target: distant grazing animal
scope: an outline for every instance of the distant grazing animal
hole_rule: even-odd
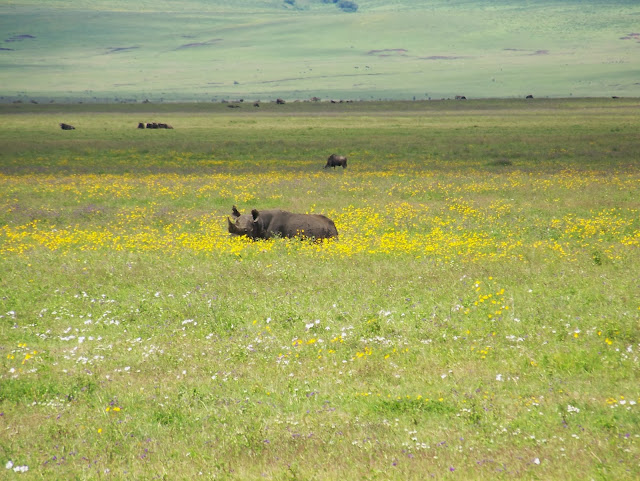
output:
[[[241,214],[234,205],[232,211],[233,221],[228,217],[228,230],[230,234],[235,235],[246,236],[252,239],[269,239],[275,237],[291,238],[295,237],[319,239],[329,238],[339,236],[333,221],[323,215],[317,214],[303,214],[293,213],[277,209],[273,209],[260,211],[253,209],[250,214]]]
[[[532,99],[534,98],[533,95],[530,94],[526,96],[526,99]]]
[[[456,98],[454,99],[459,100],[466,100],[466,96],[462,95],[463,96],[459,95],[458,95],[454,97]]]
[[[255,107],[260,107],[260,103],[258,102],[256,102],[252,105]]]
[[[154,123],[148,122],[150,123],[146,123],[146,128],[149,129],[173,129],[173,128],[170,124],[153,122]],[[143,129],[145,128],[145,124],[143,123],[139,123],[138,126],[139,129]]]
[[[347,159],[345,156],[334,154],[333,154],[328,157],[327,163],[324,168],[326,169],[327,168],[332,167],[335,169],[336,166],[341,166],[346,169],[347,163]]]
[[[281,99],[282,98],[278,98],[276,101],[277,104],[285,104],[285,100]]]
[[[59,124],[62,130],[75,130],[75,127],[69,124],[63,123],[61,123]]]

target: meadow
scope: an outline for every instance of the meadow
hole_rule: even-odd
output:
[[[2,479],[377,479],[637,479],[640,475],[640,216],[639,101],[635,99],[518,100],[262,104],[230,109],[224,104],[0,105],[0,471]],[[336,222],[339,238],[321,242],[279,239],[253,242],[228,236],[226,224],[233,204],[242,210],[273,208],[326,214]],[[347,169],[322,169],[332,151],[349,156]],[[169,122],[174,130],[138,130],[137,123],[146,121]],[[72,123],[77,130],[61,131],[58,122]]]

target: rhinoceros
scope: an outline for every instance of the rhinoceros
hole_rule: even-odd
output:
[[[277,209],[261,210],[252,209],[251,214],[241,214],[234,205],[232,211],[233,221],[228,217],[228,231],[233,235],[243,235],[253,239],[269,239],[275,237],[291,238],[295,237],[321,239],[334,237],[338,235],[334,222],[323,215],[317,214],[300,214]]]
[[[335,169],[336,166],[341,166],[346,169],[347,163],[347,159],[345,156],[334,154],[333,154],[328,158],[327,163],[324,168],[326,169],[327,168],[332,167]]]

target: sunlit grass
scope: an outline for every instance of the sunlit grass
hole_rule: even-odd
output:
[[[87,151],[72,140],[32,151],[3,139],[12,154],[0,156],[0,424],[0,466],[4,475],[42,479],[198,479],[423,479],[556,478],[635,479],[640,474],[638,365],[640,306],[638,283],[640,220],[637,202],[640,180],[635,148],[627,133],[611,136],[611,128],[623,121],[638,127],[633,110],[597,123],[589,115],[583,120],[599,143],[586,147],[570,136],[572,110],[559,108],[546,120],[555,130],[552,140],[539,133],[539,114],[502,110],[504,118],[519,116],[520,127],[491,136],[490,148],[475,141],[477,132],[460,133],[470,114],[448,111],[447,126],[434,138],[438,152],[419,152],[427,144],[421,123],[389,149],[394,124],[410,125],[412,114],[376,117],[376,127],[344,129],[352,143],[347,170],[323,171],[325,155],[291,153],[308,148],[303,127],[312,122],[319,138],[333,137],[336,118],[298,117],[301,127],[283,144],[268,144],[272,130],[246,125],[237,129],[249,145],[218,146],[216,155],[202,151],[200,132],[190,144],[181,136],[180,149],[115,149],[118,134],[92,129],[83,141],[102,142],[109,148]],[[339,238],[321,243],[281,239],[254,242],[227,235],[225,221],[235,203],[240,209],[275,207],[330,216],[339,230]],[[492,164],[500,151],[518,152],[516,139],[536,137],[535,154],[525,150],[512,163]],[[27,143],[50,118],[30,115],[34,125],[17,142]],[[249,152],[252,145],[271,152],[263,158]],[[558,151],[557,139],[567,135],[566,152]],[[277,128],[276,117],[256,121]],[[226,119],[211,118],[214,133]],[[429,113],[424,122],[434,121],[441,113]],[[485,115],[476,112],[472,121],[481,123]]]

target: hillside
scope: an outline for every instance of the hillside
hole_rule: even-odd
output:
[[[461,95],[478,98],[535,96],[540,97],[591,96],[640,96],[640,84],[633,61],[640,56],[640,7],[636,2],[522,1],[358,0],[341,4],[332,0],[140,1],[47,1],[23,0],[2,2],[0,12],[0,101],[167,101],[216,101],[241,98],[269,100],[280,96],[289,100],[317,97],[324,99],[445,98]]]

